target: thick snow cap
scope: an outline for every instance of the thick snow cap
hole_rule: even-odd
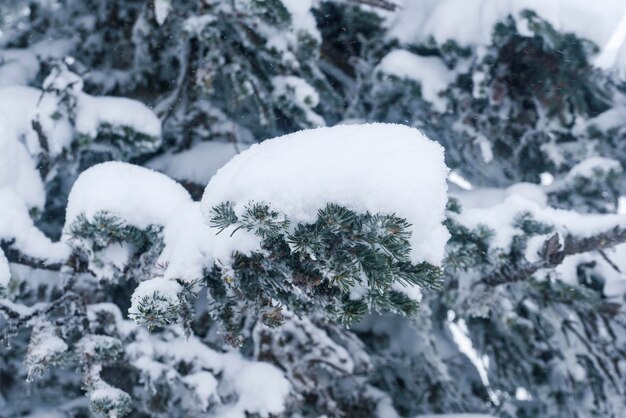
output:
[[[66,211],[66,230],[80,214],[84,214],[87,218],[91,218],[99,212],[104,211],[121,217],[128,223],[142,228],[151,225],[165,225],[177,209],[183,205],[191,202],[191,198],[186,190],[179,184],[165,175],[148,169],[130,164],[118,162],[105,162],[94,166],[84,171],[75,182],[69,195],[68,203]]]
[[[202,211],[208,222],[212,208],[225,201],[234,202],[236,213],[240,213],[249,202],[263,202],[297,222],[313,222],[318,211],[329,203],[339,204],[360,213],[396,214],[412,224],[412,258],[414,262],[426,261],[437,265],[441,263],[448,234],[442,223],[447,199],[446,177],[449,169],[445,166],[443,148],[414,128],[395,124],[365,124],[361,125],[345,125],[307,130],[264,141],[239,154],[217,172],[206,187],[202,201]]]

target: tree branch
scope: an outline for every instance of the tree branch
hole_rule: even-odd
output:
[[[0,246],[9,262],[26,266],[33,268],[54,271],[59,271],[66,267],[77,273],[89,273],[88,265],[75,256],[71,256],[65,263],[51,263],[45,260],[26,255],[11,246],[12,242],[0,242]]]
[[[525,280],[537,271],[541,269],[556,267],[561,264],[566,256],[594,251],[600,251],[617,245],[626,242],[626,229],[618,227],[589,237],[582,238],[571,235],[565,236],[563,245],[560,244],[560,237],[557,232],[544,242],[541,250],[539,251],[540,259],[534,262],[530,262],[526,261],[520,264],[514,265],[510,265],[506,264],[496,269],[483,278],[481,282],[491,285],[497,285]]]

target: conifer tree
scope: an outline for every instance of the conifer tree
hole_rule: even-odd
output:
[[[19,0],[0,6],[0,340],[0,416],[54,416],[414,417],[426,414],[477,413],[506,417],[621,417],[626,397],[625,261],[626,222],[619,213],[624,187],[624,81],[617,72],[593,65],[623,12],[610,1],[560,3],[558,15],[544,3],[494,4],[486,0],[468,3],[465,18],[453,1],[323,0]],[[580,13],[605,19],[597,25],[580,25]],[[615,64],[622,73],[626,65],[618,54]]]

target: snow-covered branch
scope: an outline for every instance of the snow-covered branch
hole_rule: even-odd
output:
[[[626,229],[621,227],[615,227],[613,229],[586,237],[579,237],[569,234],[562,237],[557,232],[545,240],[538,253],[539,257],[538,261],[529,262],[525,260],[517,265],[510,265],[506,264],[487,274],[481,281],[489,285],[498,285],[526,280],[530,278],[536,272],[542,269],[554,268],[561,264],[566,257],[572,255],[604,250],[626,242]]]

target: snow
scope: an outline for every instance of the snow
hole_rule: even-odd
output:
[[[35,53],[26,49],[5,49],[0,51],[0,87],[15,85],[27,85],[33,81],[39,71],[39,62]]]
[[[27,355],[24,363],[28,371],[28,380],[32,380],[34,377],[42,372],[44,367],[48,367],[51,365],[67,352],[69,347],[65,341],[55,334],[56,327],[46,319],[37,316],[34,320],[33,329]]]
[[[9,241],[14,240],[12,247],[18,250],[28,256],[43,260],[44,262],[53,263],[62,263],[70,256],[70,249],[66,244],[59,242],[53,242],[40,231],[34,224],[29,215],[29,209],[18,195],[11,188],[0,188],[0,240],[4,240]]]
[[[485,194],[481,194],[481,190],[474,190],[475,195],[470,199],[465,199],[465,193],[457,194],[464,209],[459,219],[462,224],[474,228],[481,224],[486,225],[496,231],[493,241],[493,246],[507,249],[513,236],[521,232],[512,225],[516,216],[521,213],[528,212],[538,221],[555,226],[556,230],[563,235],[572,234],[579,237],[587,237],[610,230],[617,226],[626,226],[626,218],[619,215],[582,214],[577,212],[551,208],[536,200],[544,197],[528,195],[519,192],[502,195],[498,197],[490,194],[488,189]],[[472,205],[470,201],[482,202],[479,206]]]
[[[179,184],[165,175],[143,167],[119,162],[106,162],[94,166],[83,172],[75,182],[69,195],[63,241],[70,243],[70,227],[80,214],[91,220],[98,212],[107,212],[120,218],[123,222],[143,229],[151,225],[161,226],[164,247],[156,263],[164,268],[158,272],[165,279],[178,279],[192,281],[202,277],[203,269],[217,261],[229,263],[235,251],[246,254],[259,248],[259,238],[244,230],[232,237],[228,234],[216,235],[216,231],[205,222],[198,202],[193,202],[187,191]],[[91,266],[103,278],[111,278],[110,270],[111,266],[124,267],[130,258],[128,243],[110,245],[98,253],[98,259],[105,262],[104,266]]]
[[[264,417],[268,417],[272,414],[279,415],[285,410],[285,401],[291,390],[291,385],[274,366],[264,362],[242,362],[238,354],[230,353],[224,356],[229,365],[223,372],[225,377],[231,381],[232,387],[240,396],[236,403],[225,408],[216,415],[222,418],[247,418],[246,412],[259,414]]]
[[[16,137],[6,128],[8,124],[4,115],[0,113],[0,189],[7,188],[11,188],[22,200],[29,207],[33,207],[42,208],[45,202],[45,195],[43,183],[33,160],[24,145],[18,141]]]
[[[622,106],[617,106],[607,110],[595,117],[590,119],[583,124],[581,128],[595,127],[603,131],[608,131],[615,128],[619,128],[623,126],[626,119],[626,107]],[[574,132],[579,135],[585,132],[578,128]]]
[[[244,418],[250,414],[258,414],[262,417],[267,417],[271,414],[279,415],[284,411],[286,402],[291,390],[291,385],[280,370],[269,363],[247,360],[237,351],[223,353],[214,350],[193,335],[186,339],[183,330],[178,327],[169,327],[166,333],[156,337],[141,329],[137,330],[137,340],[127,346],[127,355],[131,362],[141,370],[150,373],[162,369],[158,363],[166,367],[184,362],[192,368],[189,374],[181,379],[186,383],[208,383],[207,387],[203,387],[195,394],[206,396],[218,392],[223,399],[232,399],[229,403],[216,406],[209,411],[207,416],[223,418]],[[209,374],[217,378],[217,387],[213,388]],[[146,371],[140,366],[148,366]],[[176,335],[167,335],[176,331]]]
[[[287,8],[291,16],[292,24],[293,28],[297,31],[302,31],[313,37],[317,40],[321,42],[321,36],[317,28],[316,22],[311,10],[313,7],[313,0],[282,0],[283,5]]]
[[[413,418],[495,418],[494,416],[485,414],[460,413],[456,414],[435,414],[423,415],[419,415]]]
[[[189,17],[184,21],[183,26],[184,30],[189,33],[197,36],[201,34],[202,30],[208,25],[212,23],[216,20],[215,16],[211,14],[203,14],[205,15],[193,16]]]
[[[422,97],[433,105],[436,110],[442,112],[446,110],[446,102],[440,95],[455,78],[455,74],[448,69],[439,57],[430,57],[420,56],[405,50],[399,49],[395,49],[387,54],[381,61],[376,70],[387,74],[416,81],[420,84]]]
[[[242,144],[237,144],[221,141],[208,141],[196,144],[189,149],[176,153],[169,151],[150,160],[146,165],[146,167],[159,171],[177,180],[190,182],[203,185],[206,185],[216,172],[220,168],[236,155],[240,152],[248,148],[248,145]]]
[[[80,133],[95,137],[100,126],[105,123],[116,126],[122,126],[129,127],[136,131],[150,136],[157,137],[161,137],[161,125],[160,121],[153,111],[139,101],[120,97],[101,96],[96,97],[85,94],[81,94],[78,99],[76,120],[75,123],[76,130]]]
[[[102,124],[129,127],[140,133],[159,138],[161,134],[160,121],[152,111],[139,101],[115,97],[95,97],[82,93],[82,80],[72,72],[67,71],[48,76],[44,82],[45,87],[60,90],[69,86],[77,100],[75,122],[74,127],[65,116],[57,117],[60,106],[58,97],[52,93],[45,93],[41,90],[23,86],[4,87],[0,89],[0,121],[4,126],[4,134],[15,140],[23,138],[28,153],[34,156],[42,151],[38,135],[33,126],[34,119],[39,122],[47,140],[50,156],[56,156],[69,147],[75,137],[75,131],[94,138]],[[0,144],[5,140],[0,137]]]
[[[118,217],[128,224],[141,228],[155,225],[163,227],[164,248],[158,259],[158,264],[164,266],[164,270],[160,272],[166,279],[178,278],[191,281],[202,276],[203,269],[210,266],[216,261],[229,262],[235,250],[245,254],[259,247],[259,239],[248,232],[242,231],[232,238],[229,234],[216,235],[216,230],[209,227],[202,215],[199,203],[192,201],[187,191],[179,184],[165,175],[143,167],[119,162],[106,162],[94,166],[83,172],[74,184],[70,193],[67,208],[64,241],[68,243],[70,227],[80,214],[91,220],[98,212],[107,212]],[[124,247],[111,246],[99,253],[99,258],[107,261],[114,265],[125,265],[129,255]],[[106,269],[100,272],[106,275]]]
[[[161,26],[164,22],[172,8],[170,0],[154,0],[154,6],[155,16],[157,23]]]
[[[626,278],[623,273],[626,268],[626,244],[621,244],[611,248],[604,250],[605,254],[611,261],[615,265],[610,265],[605,259],[600,257],[595,253],[587,253],[577,254],[566,257],[560,265],[555,268],[553,274],[560,280],[571,285],[578,285],[578,271],[581,264],[589,263],[593,263],[594,267],[594,274],[596,274],[604,280],[603,293],[606,298],[611,299],[620,300],[626,292]],[[615,264],[620,271],[616,271]]]
[[[472,229],[484,224],[495,232],[491,242],[493,248],[508,249],[514,236],[523,232],[513,225],[516,218],[520,213],[529,212],[535,220],[551,226],[563,237],[570,234],[583,238],[609,231],[616,227],[626,227],[626,218],[622,215],[581,214],[574,211],[555,209],[547,206],[547,198],[541,186],[521,182],[507,189],[476,189],[470,192],[461,191],[453,195],[460,200],[463,210],[457,221]],[[607,298],[622,294],[626,289],[626,278],[595,253],[585,253],[566,257],[563,263],[554,269],[557,278],[567,283],[576,284],[578,276],[576,270],[581,262],[595,261],[597,269],[605,279],[604,292]],[[524,256],[531,262],[538,260],[538,251],[552,233],[533,237],[529,240]],[[623,244],[605,252],[615,254],[611,257],[622,269],[626,269],[626,265],[621,261],[626,259],[626,245]]]
[[[3,251],[0,247],[0,289],[4,288],[8,285],[11,275],[8,261],[5,256]]]
[[[84,171],[75,182],[69,195],[66,213],[65,231],[67,232],[72,224],[81,213],[90,219],[99,212],[105,211],[118,216],[130,224],[143,228],[152,225],[165,225],[181,205],[191,202],[191,198],[186,190],[179,184],[165,175],[152,170],[130,164],[119,162],[105,162],[94,166]]]
[[[163,233],[165,245],[157,263],[166,266],[162,274],[164,278],[173,279],[177,278],[188,281],[202,277],[204,268],[211,267],[216,261],[225,264],[229,264],[235,251],[244,254],[249,254],[253,251],[259,249],[259,239],[251,233],[246,231],[239,231],[231,237],[229,232],[216,235],[217,230],[208,225],[202,215],[200,203],[194,202],[182,206],[165,226]]]
[[[13,86],[0,89],[0,115],[3,115],[7,134],[14,139],[22,138],[30,155],[36,155],[42,151],[37,132],[33,129],[32,120],[38,120],[48,140],[49,153],[53,156],[60,154],[64,148],[69,146],[72,140],[73,130],[69,122],[65,118],[57,119],[52,118],[58,108],[58,100],[53,94],[45,94],[40,90],[33,88],[21,86]]]
[[[201,410],[206,411],[210,404],[211,399],[217,396],[217,390],[218,382],[211,373],[205,371],[201,371],[183,377],[182,380],[184,384],[193,389],[197,397],[197,401],[199,402]]]
[[[127,393],[117,388],[111,386],[102,380],[98,382],[99,386],[96,389],[89,392],[89,397],[92,403],[100,403],[113,405],[120,406],[127,402],[130,403],[130,398]],[[113,409],[108,412],[109,417],[112,417],[122,416],[121,412]]]
[[[603,47],[601,52],[594,61],[594,65],[599,68],[606,70],[614,68],[618,61],[618,57],[626,39],[626,9],[625,9],[621,19],[612,35],[611,36]]]
[[[403,0],[395,16],[390,23],[390,37],[399,39],[403,43],[417,43],[426,42],[430,36],[440,45],[451,39],[463,46],[489,45],[491,38],[491,34],[496,23],[503,20],[509,15],[518,16],[521,11],[528,9],[535,11],[538,15],[553,25],[558,31],[573,32],[602,46],[609,40],[623,15],[626,5],[622,0],[600,0],[592,2],[584,0],[421,0]],[[602,22],[602,24],[589,24],[589,22]]]
[[[175,281],[161,278],[154,278],[140,283],[135,290],[131,298],[131,311],[136,311],[139,303],[141,302],[143,298],[147,298],[155,303],[158,303],[162,309],[156,309],[165,311],[166,310],[173,306],[177,306],[180,304],[179,295],[182,291],[182,287]],[[157,294],[165,300],[155,300],[151,298]]]
[[[622,167],[618,160],[602,157],[596,157],[598,156],[588,158],[575,165],[567,174],[566,179],[571,180],[581,177],[589,178],[594,176],[596,171],[608,172],[613,171],[620,173],[622,172]]]
[[[296,104],[305,112],[308,121],[315,126],[325,126],[324,119],[319,115],[311,110],[319,104],[319,96],[316,90],[302,78],[294,76],[276,76],[272,78],[272,83],[274,88],[273,95],[276,97],[291,97]]]
[[[225,201],[234,202],[236,213],[240,213],[249,202],[265,202],[294,222],[313,222],[318,211],[329,203],[339,204],[360,213],[366,212],[392,214],[405,218],[411,223],[412,262],[424,261],[440,265],[448,233],[442,224],[447,197],[446,177],[448,170],[444,163],[442,147],[429,139],[415,129],[400,125],[388,124],[367,124],[363,125],[345,125],[301,131],[254,145],[234,158],[217,172],[206,187],[202,201],[202,209],[206,220],[210,218],[212,208]]]

